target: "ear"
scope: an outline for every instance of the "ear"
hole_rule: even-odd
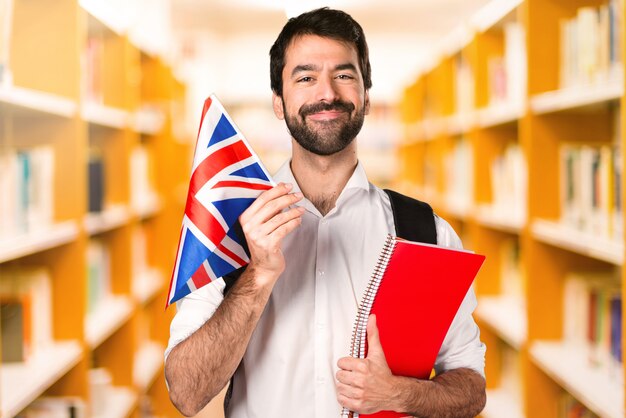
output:
[[[365,94],[365,115],[368,115],[370,110],[370,106],[369,91],[366,91]]]
[[[278,119],[283,120],[285,115],[284,116],[283,105],[283,101],[281,97],[279,96],[274,92],[272,95],[273,109],[275,114]]]

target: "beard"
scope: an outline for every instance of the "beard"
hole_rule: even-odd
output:
[[[353,103],[337,100],[330,103],[318,103],[302,106],[296,115],[288,114],[283,100],[283,110],[288,131],[298,144],[308,151],[321,156],[329,156],[345,149],[355,138],[363,126],[365,114],[365,107],[351,115],[355,108]],[[332,120],[307,123],[306,117],[311,114],[317,113],[323,111],[342,111],[348,116],[347,122],[341,117]]]

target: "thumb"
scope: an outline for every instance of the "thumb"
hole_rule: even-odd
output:
[[[386,361],[382,346],[380,342],[378,329],[376,322],[376,315],[370,315],[368,320],[367,329],[367,333],[368,351],[367,358],[373,359],[374,358],[381,358],[386,364]]]

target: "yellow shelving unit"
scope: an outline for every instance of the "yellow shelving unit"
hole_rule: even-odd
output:
[[[40,146],[51,147],[54,157],[52,222],[0,238],[0,281],[17,269],[44,267],[50,274],[52,301],[52,343],[21,362],[0,364],[0,417],[14,417],[38,398],[48,396],[77,397],[89,405],[93,398],[89,383],[90,368],[104,368],[111,374],[110,410],[100,411],[106,417],[176,416],[168,398],[163,375],[163,356],[172,310],[164,310],[171,265],[175,252],[184,202],[180,191],[186,187],[190,165],[190,141],[175,130],[174,121],[184,109],[185,84],[175,78],[171,68],[163,59],[145,52],[116,27],[101,22],[75,0],[13,0],[9,69],[13,80],[0,85],[0,155]],[[88,311],[88,248],[95,240],[109,252],[110,295]],[[103,209],[94,213],[88,210],[89,183],[88,160],[95,152],[102,158],[104,169]]]
[[[564,86],[562,24],[582,13],[581,8],[597,10],[609,2],[590,0],[510,0],[494,2],[469,21],[474,36],[459,42],[454,52],[445,52],[431,69],[423,72],[406,90],[401,106],[406,138],[399,151],[401,166],[397,185],[405,192],[430,203],[460,234],[465,246],[488,257],[474,286],[480,303],[474,315],[481,328],[481,336],[488,346],[486,362],[488,401],[483,417],[563,417],[564,399],[573,399],[600,417],[624,417],[624,364],[613,367],[611,372],[589,365],[593,346],[571,344],[564,336],[564,290],[570,273],[587,272],[594,274],[620,271],[622,300],[626,292],[623,276],[624,236],[608,236],[573,227],[564,222],[562,156],[563,146],[615,146],[620,160],[624,159],[624,136],[616,131],[614,119],[625,120],[623,61],[591,80]],[[450,199],[450,193],[459,194],[458,182],[462,182],[470,198],[467,204]],[[613,2],[613,14],[618,21],[626,19],[623,2]],[[458,158],[459,140],[469,143],[467,157]],[[624,32],[615,33],[622,54]],[[517,179],[510,184],[505,181],[510,175]],[[503,90],[501,77],[509,77]],[[594,48],[604,48],[601,38]],[[622,313],[621,336],[624,330]]]

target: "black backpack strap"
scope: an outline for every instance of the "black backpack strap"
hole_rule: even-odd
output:
[[[398,237],[413,241],[437,245],[437,234],[434,213],[430,205],[426,203],[385,188],[385,191],[389,197],[393,213],[396,232]]]

